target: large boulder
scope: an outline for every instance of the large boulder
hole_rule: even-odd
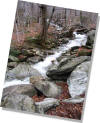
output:
[[[84,94],[87,88],[88,76],[91,63],[92,62],[88,61],[86,62],[85,62],[77,66],[73,71],[70,76],[67,80],[69,92],[72,98],[74,98],[83,94]]]
[[[64,60],[63,59],[61,63],[60,61],[60,64],[56,67],[52,69],[52,68],[48,70],[46,74],[47,74],[47,76],[55,80],[66,80],[67,79],[67,75],[68,75],[72,72],[75,67],[85,61],[89,60],[91,58],[88,56],[79,56],[81,57],[71,58],[72,59],[69,58]]]
[[[87,35],[87,41],[86,45],[93,47],[95,35],[95,30],[92,30],[88,32]]]
[[[30,83],[32,83],[36,89],[43,93],[46,97],[53,97],[51,98],[59,96],[60,95],[62,90],[61,89],[61,88],[54,83],[46,80],[43,80],[43,78],[39,77],[38,78],[34,76],[30,78]]]
[[[37,95],[37,93],[33,85],[31,84],[24,84],[20,85],[16,85],[8,87],[3,89],[3,97],[9,95],[11,95],[15,93],[16,94],[21,94],[28,95],[30,97],[34,96],[36,93]]]
[[[21,64],[17,65],[18,66],[13,69],[8,71],[7,71],[6,75],[6,79],[11,80],[16,79],[20,79],[21,80],[25,78],[25,77],[36,76],[40,76],[41,75],[36,69],[32,68],[32,66],[26,63],[19,63]]]
[[[37,113],[39,113],[43,114],[49,109],[55,106],[59,105],[59,101],[57,99],[53,98],[45,98],[43,101],[39,102],[35,102],[36,110]]]
[[[24,111],[31,112],[35,112],[35,108],[34,101],[33,99],[26,95],[16,94],[10,94],[12,95],[8,95],[3,98],[2,99],[1,105],[4,109],[5,108],[16,110]]]

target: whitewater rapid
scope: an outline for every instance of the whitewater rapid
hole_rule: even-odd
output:
[[[82,46],[86,45],[87,40],[87,36],[84,34],[77,34],[76,32],[72,33],[75,35],[75,39],[71,40],[68,40],[70,41],[66,44],[63,44],[56,49],[54,50],[54,54],[52,55],[48,55],[44,60],[44,61],[39,62],[31,66],[34,68],[39,71],[42,75],[46,77],[46,73],[48,69],[48,66],[49,68],[52,64],[52,61],[56,62],[54,63],[57,64],[57,60],[55,60],[63,54],[61,53],[64,53],[72,48],[72,47],[77,46],[81,47]],[[9,82],[5,82],[4,87],[4,88],[9,86],[23,84],[29,84],[29,77],[25,78],[22,82],[22,80],[18,80],[16,79]]]
[[[87,40],[87,39],[86,35],[76,34],[78,33],[74,32],[75,38],[74,40],[69,40],[69,43],[61,45],[58,49],[56,49],[55,53],[52,55],[48,56],[44,59],[45,60],[34,65],[33,64],[33,68],[34,68],[40,72],[43,76],[46,76],[46,73],[48,69],[48,67],[52,65],[52,61],[56,62],[54,63],[57,64],[57,60],[55,60],[63,54],[61,53],[64,53],[69,50],[72,48],[70,47],[79,46],[84,46],[86,44]]]

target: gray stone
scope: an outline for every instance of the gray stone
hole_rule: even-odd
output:
[[[66,80],[67,79],[67,75],[72,72],[74,68],[83,62],[88,60],[91,58],[88,56],[82,56],[78,57],[69,59],[71,58],[67,59],[63,60],[65,61],[60,62],[60,63],[57,68],[48,70],[46,74],[47,74],[47,76],[55,80],[61,80],[65,79]]]
[[[58,42],[67,43],[69,42],[69,38],[62,38],[58,40],[60,41]]]
[[[8,61],[14,62],[18,62],[19,60],[17,57],[9,55]]]
[[[86,45],[93,47],[94,40],[95,36],[95,30],[92,30],[88,32],[87,35],[87,41]]]
[[[40,56],[33,56],[35,57],[31,57],[27,59],[27,62],[35,64],[36,63],[37,63],[42,60]]]
[[[8,95],[2,99],[1,106],[5,108],[16,110],[24,111],[31,112],[35,112],[35,108],[34,101],[33,99],[26,95],[16,94],[10,94],[12,95]]]
[[[18,94],[22,94],[27,95],[31,97],[35,95],[36,93],[37,95],[37,93],[33,85],[31,84],[25,84],[27,85],[23,84],[21,85],[16,85],[5,88],[4,87],[3,93],[3,97],[7,96],[8,95],[15,94],[13,93]]]
[[[39,102],[35,102],[36,108],[36,112],[39,113],[43,114],[49,109],[55,106],[59,105],[59,101],[57,99],[51,98],[45,98],[43,101]]]
[[[50,97],[55,97],[59,95],[60,95],[61,91],[61,88],[54,83],[49,81],[43,80],[43,78],[41,77],[36,78],[38,77],[31,77],[30,79],[30,83],[32,83],[36,89],[43,93],[45,96]]]
[[[78,98],[72,98],[63,100],[63,102],[77,104],[75,103],[80,103],[84,102],[84,98],[76,97]]]
[[[88,77],[89,71],[89,70],[91,63],[90,61],[86,62],[85,62],[76,67],[73,71],[70,76],[67,80],[69,92],[72,98],[74,98],[82,94],[84,94],[87,88]]]
[[[13,69],[8,71],[7,71],[6,75],[6,79],[11,80],[16,79],[20,79],[21,80],[25,78],[25,77],[36,76],[40,76],[41,74],[35,69],[31,67],[32,66],[26,63],[19,63],[21,64],[17,65],[18,66]]]

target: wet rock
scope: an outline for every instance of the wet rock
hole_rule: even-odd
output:
[[[69,38],[73,38],[74,34],[73,36],[73,33],[75,29],[74,27],[71,27],[69,30],[61,32],[58,36],[58,38],[62,38],[66,37]]]
[[[17,57],[9,55],[8,61],[11,62],[18,62],[19,60]]]
[[[88,29],[86,28],[82,28],[74,30],[79,34],[87,33],[88,31]]]
[[[43,79],[43,77],[34,77],[36,76],[30,78],[30,83],[32,83],[36,89],[43,93],[46,97],[55,97],[60,95],[62,90],[61,89],[61,88],[52,82],[48,81]]]
[[[46,74],[48,74],[46,75],[52,79],[57,80],[66,80],[68,75],[70,74],[68,73],[71,73],[75,67],[85,61],[89,60],[91,58],[87,56],[82,56],[78,57],[69,59],[67,59],[64,61],[60,63],[61,64],[57,66],[59,67],[48,70]]]
[[[53,51],[49,50],[47,51],[46,52],[45,50],[44,55],[53,55],[55,53]]]
[[[71,47],[71,51],[77,50],[81,47],[77,46],[73,46],[75,47]]]
[[[69,42],[69,38],[62,38],[58,40],[60,41],[58,42],[64,43],[68,43]]]
[[[71,57],[67,57],[69,58],[64,58],[60,60],[58,67],[58,68],[64,65],[70,61],[71,59]]]
[[[43,101],[39,102],[35,102],[36,108],[36,112],[39,113],[43,114],[49,109],[58,105],[59,105],[59,101],[57,99],[51,98],[45,98]]]
[[[95,30],[92,30],[88,32],[87,35],[87,41],[86,45],[93,47],[95,35]]]
[[[15,69],[9,70],[6,74],[6,79],[11,80],[16,79],[20,79],[21,80],[25,78],[25,77],[36,76],[40,76],[41,74],[35,69],[31,67],[32,66],[26,63],[19,63],[21,64],[17,65],[17,67],[13,68]]]
[[[70,51],[68,51],[64,53],[63,52],[61,56],[57,58],[58,63],[59,62],[63,59],[67,58],[71,58],[72,56],[70,53]]]
[[[28,64],[29,63],[33,63],[34,64],[40,62],[38,61],[42,61],[42,58],[39,56],[33,56],[35,57],[31,57],[27,59]]]
[[[3,97],[8,96],[6,95],[18,94],[22,94],[26,95],[30,97],[34,96],[36,93],[37,95],[37,93],[33,85],[31,84],[25,84],[27,85],[23,84],[21,85],[16,85],[5,88],[4,87],[3,93]]]
[[[2,99],[1,106],[5,108],[16,110],[24,111],[31,112],[35,112],[35,108],[34,101],[33,99],[26,95],[16,94],[10,94],[12,95],[8,95],[3,98]]]
[[[88,78],[89,70],[91,63],[92,62],[89,61],[85,62],[77,66],[73,71],[70,76],[67,80],[69,92],[72,98],[74,98],[80,95],[84,94],[87,88]]]

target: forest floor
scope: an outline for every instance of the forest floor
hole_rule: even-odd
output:
[[[63,102],[64,99],[68,99],[72,97],[70,96],[67,83],[63,82],[56,82],[57,85],[61,87],[63,91],[62,92],[58,97],[55,98],[61,101],[60,102],[59,106],[53,107],[46,112],[45,113],[45,114],[50,115],[57,116],[65,118],[68,118],[80,120],[81,118],[83,106],[83,103],[77,103],[75,104],[71,103],[67,103]],[[40,102],[44,100],[46,97],[47,99],[47,97],[41,94],[40,96],[36,95],[33,96],[32,98],[33,98],[35,102]],[[82,95],[79,96],[84,98],[85,95],[84,94]]]
[[[34,23],[28,27],[19,28],[21,27],[18,28],[19,31],[17,32],[14,31],[16,30],[15,27],[12,35],[12,36],[11,46],[14,47],[18,47],[16,48],[21,47],[29,47],[27,45],[29,45],[30,48],[31,47],[30,44],[27,42],[30,42],[28,41],[34,38],[38,38],[39,35],[41,31],[41,25],[38,23]],[[56,30],[55,27],[51,26],[50,26],[48,30],[48,39],[50,40],[54,40],[55,37],[52,35]],[[26,30],[24,32],[21,30]],[[18,40],[19,38],[19,42]],[[34,43],[33,41],[32,43]]]
[[[34,23],[33,26],[30,27],[26,29],[24,33],[19,28],[18,36],[17,38],[17,33],[13,32],[12,38],[11,47],[9,55],[8,64],[8,71],[7,71],[8,73],[10,69],[12,72],[14,67],[15,69],[21,62],[22,64],[25,63],[31,65],[37,64],[38,63],[44,60],[49,55],[53,55],[52,49],[56,49],[58,47],[63,44],[67,44],[70,38],[65,35],[65,30],[61,31],[57,31],[55,27],[51,26],[49,27],[48,32],[47,40],[46,45],[46,49],[43,49],[43,48],[40,43],[39,45],[37,39],[41,31],[40,29],[41,29],[40,25],[38,23]],[[80,120],[81,119],[83,104],[85,102],[77,103],[67,103],[63,102],[63,100],[72,98],[71,97],[71,94],[70,96],[67,80],[67,74],[66,77],[66,83],[63,79],[59,82],[57,79],[55,82],[56,86],[60,86],[62,89],[62,91],[59,96],[58,96],[54,98],[60,101],[59,105],[55,107],[55,106],[52,107],[45,112],[45,114],[50,115],[58,116],[60,117],[76,119]],[[65,60],[67,58],[68,54],[70,55],[70,59],[76,58],[80,56],[82,56],[81,58],[85,56],[91,56],[92,50],[92,48],[88,49],[88,48],[84,46],[85,47],[74,46],[74,48],[69,51],[66,51],[65,54],[61,53],[63,54],[59,57],[60,59],[59,61],[57,58],[58,63],[58,65],[61,61],[63,66],[65,63],[67,66],[67,62],[64,63],[63,60]],[[35,102],[42,102],[45,98],[49,98],[47,96],[42,93],[41,95],[36,94],[32,96],[32,98],[34,101]],[[81,95],[78,96],[81,98],[85,98],[85,94],[84,93]],[[74,39],[74,37],[71,37],[71,39]],[[63,77],[63,73],[61,77],[62,78],[64,78]],[[55,61],[52,61],[52,65],[53,63]],[[19,41],[18,43],[18,39],[19,37]],[[28,72],[26,70],[26,73],[25,74]],[[54,65],[50,66],[53,67],[53,66]],[[59,36],[60,33],[60,38]],[[73,70],[72,67],[71,69]],[[25,68],[26,69],[26,65]],[[73,68],[73,65],[72,66]],[[59,69],[58,70],[59,72]],[[18,74],[18,71],[17,72]],[[19,72],[20,74],[20,71]],[[23,76],[23,73],[22,74]],[[51,79],[52,81],[52,78]]]

